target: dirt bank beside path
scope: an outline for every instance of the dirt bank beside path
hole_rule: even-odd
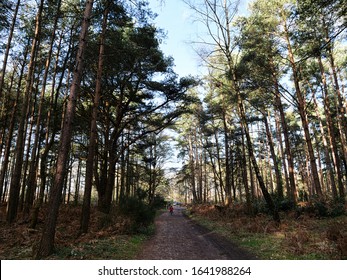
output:
[[[172,216],[168,212],[161,215],[155,220],[156,228],[156,233],[145,245],[142,251],[136,259],[159,260],[157,259],[166,260],[209,260],[224,260],[228,259],[241,260],[257,259],[253,255],[238,247],[219,235],[203,227],[198,225],[183,215],[184,208],[176,207]]]

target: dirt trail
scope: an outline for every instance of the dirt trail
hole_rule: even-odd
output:
[[[145,245],[143,251],[139,254],[138,259],[142,259],[153,260],[157,259],[166,260],[174,259],[179,260],[216,260],[235,259],[239,260],[256,259],[251,254],[243,250],[217,234],[198,225],[183,215],[184,208],[176,207],[172,216],[168,213],[161,214],[156,220],[156,233]]]

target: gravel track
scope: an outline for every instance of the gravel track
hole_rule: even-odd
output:
[[[184,208],[176,207],[172,216],[168,212],[161,215],[155,220],[156,231],[155,235],[145,244],[142,252],[138,255],[137,259],[154,260],[239,260],[245,260],[256,259],[256,257],[216,233],[196,224],[191,220],[184,216],[183,212]]]

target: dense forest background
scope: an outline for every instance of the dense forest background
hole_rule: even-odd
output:
[[[144,215],[136,216],[135,223],[145,225],[154,208],[165,206],[165,200],[175,199],[188,204],[215,204],[219,212],[239,205],[250,217],[260,212],[269,213],[278,225],[281,221],[281,211],[295,210],[299,214],[307,210],[322,216],[344,215],[347,183],[347,102],[346,98],[347,64],[346,27],[347,3],[341,0],[312,0],[292,1],[254,0],[247,16],[237,16],[238,1],[216,0],[184,1],[192,10],[197,20],[204,26],[208,36],[193,44],[207,70],[204,77],[180,77],[173,71],[174,59],[165,55],[159,47],[166,34],[153,23],[155,16],[146,1],[106,0],[94,1],[58,0],[16,1],[4,0],[0,5],[1,61],[0,90],[0,196],[2,205],[1,220],[11,225],[21,222],[34,229],[44,211],[44,225],[40,230],[42,234],[35,249],[35,258],[44,258],[53,252],[56,226],[60,205],[73,205],[81,209],[79,232],[85,233],[89,231],[91,207],[108,216],[117,208],[117,214],[132,215],[135,210]],[[165,163],[170,157],[174,142],[183,166],[174,172],[167,172]]]

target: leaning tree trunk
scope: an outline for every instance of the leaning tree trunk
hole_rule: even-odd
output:
[[[343,183],[343,176],[341,170],[342,170],[339,158],[338,148],[337,141],[335,134],[335,130],[330,110],[330,104],[328,87],[323,63],[321,57],[319,55],[318,59],[323,87],[323,93],[324,113],[326,118],[328,134],[329,143],[331,148],[332,160],[334,164],[337,176],[337,182],[339,191],[340,190],[344,188]],[[336,191],[336,195],[337,197],[337,193]]]
[[[68,159],[69,151],[71,144],[72,131],[76,105],[82,77],[84,57],[86,46],[87,37],[91,14],[93,6],[93,0],[88,0],[86,4],[79,41],[79,46],[76,59],[76,66],[74,70],[74,75],[70,91],[70,94],[64,118],[60,141],[56,166],[56,172],[53,185],[51,191],[49,201],[49,207],[47,216],[40,241],[35,257],[38,259],[49,256],[53,251],[56,226],[61,198]]]
[[[338,100],[338,111],[337,122],[340,132],[340,137],[342,146],[343,156],[344,160],[347,160],[347,111],[343,103],[344,103],[339,84],[337,74],[331,43],[328,43],[328,55],[334,83],[335,88]],[[345,202],[345,192],[344,188],[342,184],[338,184],[339,195],[342,202]],[[326,42],[330,42],[327,29],[326,29]],[[347,169],[346,172],[347,175]]]
[[[13,135],[16,117],[17,109],[18,105],[21,85],[25,67],[23,63],[18,81],[17,91],[16,96],[16,98],[14,102],[10,119],[10,122],[7,134],[7,138],[6,141],[4,154],[3,158],[2,167],[0,171],[0,201],[1,199],[3,194],[5,177],[8,169],[10,157],[11,146]],[[12,78],[11,81],[11,89],[13,80],[16,69],[16,67],[13,72]],[[27,51],[24,56],[26,59],[27,53]],[[26,60],[25,58],[24,61]]]
[[[3,61],[2,70],[0,78],[0,100],[1,100],[3,92],[5,76],[6,72],[8,58],[11,47],[12,40],[14,32],[15,24],[16,26],[16,21],[20,4],[20,0],[18,0],[16,6],[13,16],[13,18],[7,43]]]
[[[30,208],[33,204],[37,177],[38,169],[38,163],[40,135],[40,128],[42,117],[43,108],[45,103],[45,95],[47,82],[52,56],[54,42],[56,35],[56,29],[60,15],[61,0],[57,4],[57,9],[51,38],[49,50],[47,56],[43,78],[39,104],[37,115],[36,124],[36,128],[34,138],[34,142],[33,147],[31,152],[32,156],[30,162],[29,170],[29,174],[27,182],[27,189],[24,210],[24,214],[27,215],[29,214]]]
[[[41,26],[41,22],[43,7],[43,0],[42,0],[37,14],[35,32],[34,38],[32,44],[31,52],[26,81],[26,86],[24,94],[24,100],[22,106],[20,123],[19,124],[17,136],[15,156],[15,164],[12,176],[10,188],[10,193],[7,212],[7,222],[12,223],[16,219],[19,200],[20,188],[20,182],[22,175],[22,170],[24,149],[25,129],[25,125],[27,112],[29,103],[30,95],[32,91],[32,79],[34,70],[34,66],[40,33]]]
[[[92,115],[90,131],[90,135],[88,149],[88,153],[86,165],[86,171],[85,188],[83,200],[82,212],[80,229],[82,233],[86,233],[88,230],[90,215],[91,191],[92,191],[93,179],[94,162],[97,136],[97,119],[99,103],[101,95],[101,91],[102,75],[104,59],[104,49],[105,37],[107,26],[107,19],[109,11],[107,7],[104,12],[104,16],[102,28],[102,32],[100,38],[100,42],[99,57],[97,74],[96,83],[96,87]]]
[[[327,138],[325,132],[323,125],[322,118],[321,114],[319,110],[317,101],[315,96],[315,94],[313,98],[314,100],[314,107],[320,126],[320,131],[322,135],[321,137],[322,137],[323,144],[325,156],[326,166],[327,171],[329,175],[330,183],[333,196],[333,199],[336,201],[338,198],[337,190],[336,185],[334,173],[334,168],[332,163],[331,156],[329,150]],[[327,134],[330,135],[330,133]]]
[[[52,90],[50,98],[50,105],[47,114],[46,123],[45,144],[40,155],[40,182],[38,198],[36,200],[34,204],[33,210],[31,214],[31,218],[30,227],[35,228],[37,224],[40,210],[43,204],[47,178],[47,165],[48,155],[54,143],[56,134],[58,129],[57,123],[58,119],[58,112],[57,108],[58,96],[63,83],[64,74],[67,68],[67,63],[70,56],[72,41],[72,36],[70,36],[70,40],[68,49],[63,63],[61,76],[58,85],[55,90],[55,82],[57,74],[58,66],[58,59],[60,52],[63,35],[61,34],[58,46],[57,48],[58,50],[56,54],[56,61],[54,69],[54,73],[52,79]],[[50,127],[54,128],[53,129],[52,133],[50,133]],[[67,80],[69,80],[69,76],[68,74]],[[54,120],[51,122],[52,118]],[[54,115],[51,114],[54,112]]]
[[[253,146],[248,127],[246,119],[246,113],[245,115],[244,105],[239,92],[238,95],[238,107],[239,115],[241,120],[241,124],[243,128],[246,138],[247,147],[250,159],[252,164],[261,190],[264,198],[269,209],[272,214],[273,218],[276,223],[280,223],[280,218],[277,207],[275,205],[272,198],[269,193],[267,189],[259,168],[259,167],[254,154]]]
[[[291,44],[289,37],[289,32],[286,23],[284,25],[285,33],[285,37],[287,45],[288,51],[289,60],[293,75],[293,79],[297,98],[298,102],[298,108],[301,119],[308,152],[312,176],[312,180],[313,186],[318,196],[322,198],[322,191],[315,156],[311,137],[309,129],[309,125],[306,110],[306,101],[299,84],[299,74],[296,63],[295,64],[294,56]]]

